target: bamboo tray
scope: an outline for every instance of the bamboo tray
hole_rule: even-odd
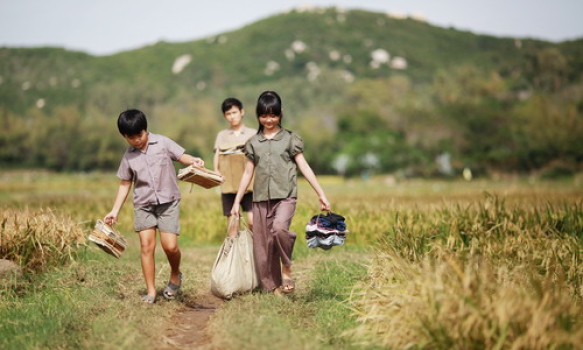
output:
[[[223,176],[218,173],[203,167],[199,167],[192,165],[187,167],[180,170],[179,171],[177,176],[179,180],[193,183],[207,189],[215,187],[221,185],[224,181]]]
[[[100,220],[97,220],[94,231],[89,235],[88,239],[95,244],[104,251],[109,254],[117,258],[120,258],[121,254],[126,250],[127,243],[124,237],[116,230],[112,227]]]

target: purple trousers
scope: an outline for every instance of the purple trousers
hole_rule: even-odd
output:
[[[288,231],[295,212],[296,204],[296,198],[292,197],[287,199],[253,202],[253,246],[256,266],[262,289],[266,291],[271,291],[282,285],[281,263],[288,267],[292,265],[291,259],[294,245],[296,238],[296,233]]]

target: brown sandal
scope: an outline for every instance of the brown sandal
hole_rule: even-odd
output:
[[[293,279],[283,279],[282,284],[281,290],[283,293],[290,294],[294,292],[295,290],[295,283]]]

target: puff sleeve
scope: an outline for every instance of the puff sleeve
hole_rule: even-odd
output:
[[[255,155],[254,148],[252,144],[251,139],[250,139],[245,143],[244,150],[245,156],[252,161],[255,162]]]
[[[290,148],[290,155],[293,157],[298,154],[303,153],[304,144],[302,138],[298,135],[294,133],[291,133]]]

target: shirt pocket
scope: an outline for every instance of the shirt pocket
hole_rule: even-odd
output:
[[[148,163],[150,168],[158,172],[167,167],[167,166],[170,161],[170,159],[166,154],[162,153],[152,154],[151,156]]]

